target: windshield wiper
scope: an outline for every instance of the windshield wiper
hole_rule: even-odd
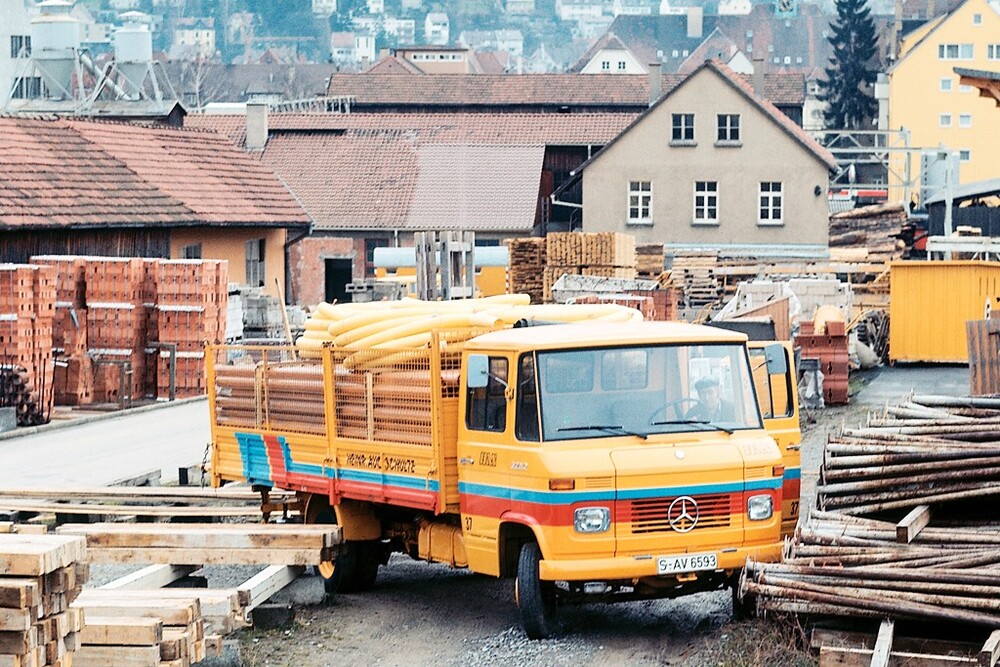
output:
[[[708,427],[706,430],[721,430],[731,435],[735,430],[706,420],[686,419],[681,420],[677,420],[657,421],[650,424],[651,426],[670,425],[684,425],[693,424],[702,425]]]
[[[648,439],[648,434],[633,431],[626,429],[620,425],[589,425],[583,426],[564,427],[557,429],[557,432],[566,432],[592,430],[620,432],[629,435],[635,436],[644,439]]]

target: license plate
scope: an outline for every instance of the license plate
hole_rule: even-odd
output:
[[[674,556],[662,556],[657,558],[657,571],[659,575],[665,575],[697,571],[714,570],[718,568],[717,553],[693,553]]]

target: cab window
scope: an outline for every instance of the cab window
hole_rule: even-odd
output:
[[[489,375],[487,385],[481,388],[470,388],[467,398],[467,405],[466,424],[468,429],[482,431],[503,432],[506,428],[506,395],[508,372],[508,360],[503,357],[489,357]]]
[[[518,373],[517,397],[515,423],[515,434],[518,440],[529,442],[539,442],[539,419],[537,387],[533,355],[528,354],[521,357],[519,364]]]

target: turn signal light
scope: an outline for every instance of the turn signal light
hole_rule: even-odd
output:
[[[549,489],[555,491],[567,491],[575,489],[575,479],[569,478],[562,478],[558,479],[549,479]]]
[[[772,467],[772,477],[783,477],[785,469],[784,465],[777,465]]]

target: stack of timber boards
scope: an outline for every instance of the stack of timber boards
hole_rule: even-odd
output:
[[[617,232],[586,233],[580,232],[554,232],[546,236],[546,266],[543,276],[543,296],[546,302],[552,302],[552,285],[564,274],[631,279],[636,278],[636,249],[634,236]]]
[[[516,294],[522,293],[529,295],[532,303],[541,303],[543,299],[543,274],[546,263],[546,238],[526,237],[505,240],[509,254],[509,292]]]
[[[0,534],[0,667],[15,667],[70,666],[73,662],[73,653],[77,646],[83,621],[82,613],[68,607],[78,594],[87,577],[86,544],[82,538],[73,536],[18,534]]]
[[[683,288],[685,307],[699,307],[719,301],[722,295],[722,290],[716,271],[718,264],[718,253],[678,253],[673,260],[671,271],[671,283],[675,286]]]
[[[200,662],[207,657],[221,655],[221,636],[205,634],[205,622],[201,615],[201,608],[196,590],[166,589],[181,595],[167,600],[154,598],[156,591],[85,591],[74,604],[75,608],[82,609],[86,617],[86,624],[81,635],[80,647],[74,657],[73,667],[105,667],[110,665],[134,667],[183,667]]]

